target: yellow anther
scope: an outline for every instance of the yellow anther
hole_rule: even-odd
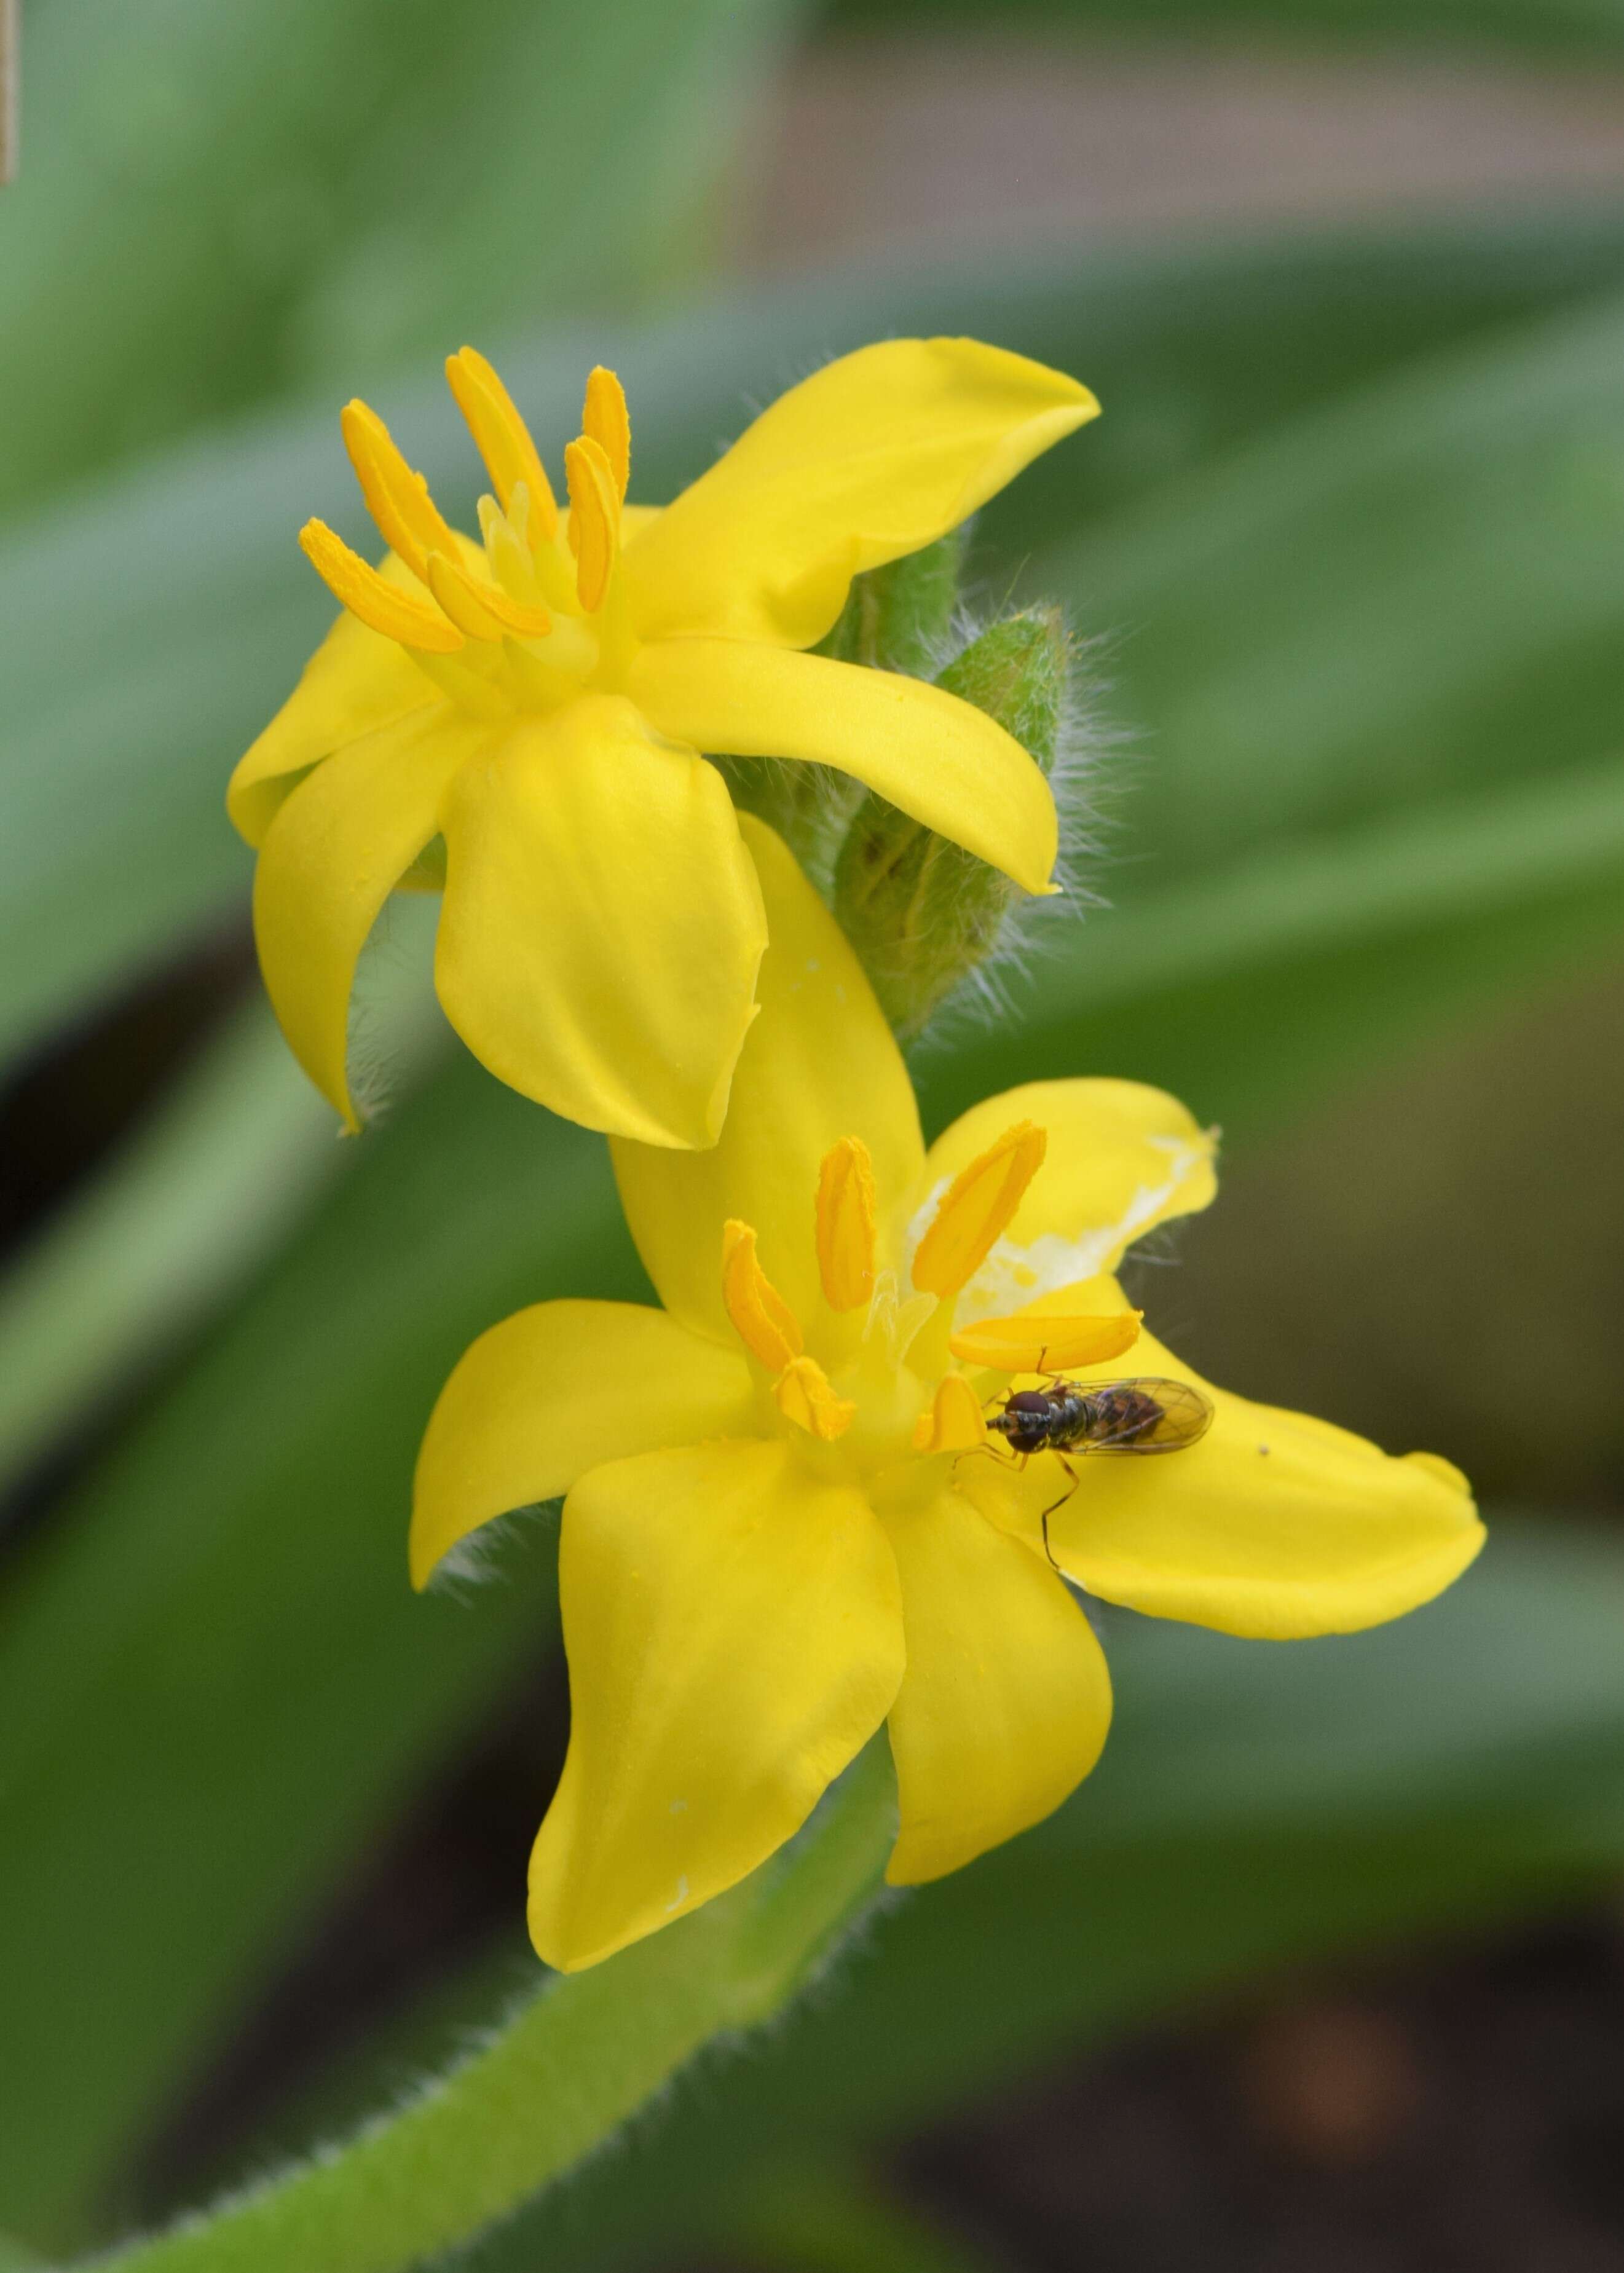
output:
[[[534,549],[551,540],[557,529],[558,509],[546,473],[528,428],[493,368],[475,350],[466,345],[447,361],[446,371],[450,388],[484,461],[505,513],[510,506],[515,488],[522,482],[528,491],[530,508],[529,538]]]
[[[914,1448],[921,1453],[970,1451],[985,1440],[988,1433],[980,1402],[971,1384],[960,1375],[949,1374],[940,1382],[931,1410],[920,1415],[914,1429]]]
[[[964,1362],[1012,1374],[1087,1367],[1109,1362],[1131,1347],[1138,1338],[1142,1313],[1129,1311],[1098,1317],[1046,1316],[1034,1312],[983,1320],[951,1333],[949,1346],[953,1355]]]
[[[803,1339],[796,1317],[761,1269],[756,1250],[756,1234],[753,1227],[735,1219],[725,1224],[723,1245],[723,1294],[729,1318],[748,1349],[771,1375],[779,1376],[802,1353]]]
[[[821,1165],[816,1206],[816,1253],[823,1289],[831,1308],[843,1313],[867,1305],[874,1289],[876,1250],[876,1189],[870,1153],[859,1137],[846,1137],[830,1150]]]
[[[568,444],[564,457],[571,506],[568,537],[577,561],[577,589],[582,606],[589,614],[602,606],[618,553],[620,499],[608,457],[600,444],[589,436]]]
[[[855,1415],[856,1404],[837,1396],[816,1360],[802,1354],[790,1361],[775,1386],[774,1397],[780,1413],[796,1426],[822,1441],[832,1442],[846,1432]]]
[[[598,443],[607,460],[620,498],[625,499],[628,484],[631,440],[629,416],[625,394],[616,373],[599,365],[591,371],[586,386],[583,418],[583,434]]]
[[[527,606],[514,600],[498,586],[477,581],[457,561],[440,551],[429,554],[425,576],[432,595],[451,621],[470,637],[494,641],[511,633],[522,637],[543,636],[550,627],[552,619],[545,609]]]
[[[968,1282],[1013,1218],[1027,1188],[1042,1162],[1046,1148],[1046,1131],[1024,1121],[1011,1127],[987,1151],[961,1172],[944,1196],[914,1256],[912,1276],[916,1288],[945,1297],[955,1294]]]
[[[462,633],[432,604],[389,583],[318,519],[311,519],[300,531],[300,542],[309,559],[339,601],[365,624],[403,645],[432,654],[452,654],[465,645]]]
[[[355,399],[341,413],[341,430],[350,461],[372,516],[387,544],[418,576],[423,576],[429,551],[454,551],[454,536],[434,506],[425,479],[408,465],[380,418],[365,403]]]

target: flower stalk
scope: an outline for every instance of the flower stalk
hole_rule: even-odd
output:
[[[876,1894],[897,1827],[895,1782],[883,1736],[866,1748],[796,1840],[728,1894],[589,1973],[552,1979],[479,2051],[397,2112],[366,2127],[350,2141],[226,2202],[220,2209],[96,2261],[100,2273],[393,2273],[466,2241],[518,2208],[600,2144],[696,2051],[720,2034],[748,2030],[773,2017],[824,1962]]]

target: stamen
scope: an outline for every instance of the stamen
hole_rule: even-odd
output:
[[[914,1426],[913,1440],[914,1450],[922,1453],[969,1451],[986,1440],[988,1433],[980,1402],[971,1385],[961,1375],[944,1375],[938,1387],[931,1411],[920,1415]]]
[[[409,467],[382,421],[365,403],[353,399],[341,414],[341,429],[350,458],[371,514],[387,544],[421,578],[424,574],[429,551],[455,551],[455,538],[432,503],[425,478]]]
[[[618,553],[620,500],[610,462],[601,445],[589,436],[568,444],[564,456],[571,506],[568,538],[577,559],[577,589],[582,607],[590,614],[602,606]]]
[[[816,1253],[823,1292],[831,1308],[844,1313],[868,1303],[875,1284],[876,1237],[876,1188],[870,1154],[860,1138],[844,1137],[822,1159],[816,1206]]]
[[[300,531],[300,543],[311,561],[342,604],[369,626],[403,645],[432,654],[453,654],[464,646],[463,634],[428,602],[389,584],[379,573],[350,549],[325,523],[312,517]]]
[[[1091,1366],[1109,1362],[1130,1348],[1138,1339],[1142,1313],[1129,1311],[1101,1317],[1062,1317],[1029,1313],[983,1320],[953,1332],[948,1344],[952,1354],[964,1362],[1012,1374]]]
[[[795,1425],[822,1441],[833,1442],[850,1428],[856,1413],[856,1403],[837,1397],[817,1361],[802,1354],[791,1361],[775,1385],[774,1397],[779,1411]]]
[[[943,1296],[955,1294],[968,1282],[1013,1218],[1027,1188],[1042,1162],[1047,1146],[1046,1131],[1027,1121],[1012,1126],[986,1152],[962,1171],[944,1196],[914,1256],[912,1273],[915,1287]]]
[[[470,636],[484,640],[499,640],[510,632],[523,637],[542,636],[550,629],[552,619],[545,609],[526,606],[510,598],[499,586],[482,584],[470,576],[459,562],[437,551],[428,557],[425,579],[433,596],[450,619]]]
[[[528,428],[493,368],[478,352],[466,345],[447,361],[446,369],[449,386],[490,475],[504,511],[509,510],[515,488],[522,481],[529,491],[532,550],[551,540],[557,529],[558,509],[546,473]]]
[[[732,1219],[725,1225],[723,1249],[723,1297],[731,1322],[748,1349],[770,1373],[778,1377],[802,1352],[803,1339],[798,1320],[760,1267],[756,1249],[756,1234],[751,1226]]]
[[[590,372],[586,386],[583,416],[583,435],[598,442],[605,453],[620,497],[624,500],[628,486],[631,435],[626,395],[615,372],[599,365]]]

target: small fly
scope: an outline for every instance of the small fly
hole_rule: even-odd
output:
[[[1210,1426],[1214,1411],[1209,1399],[1191,1384],[1169,1377],[1141,1377],[1089,1386],[1056,1376],[1042,1388],[1012,1392],[988,1422],[989,1432],[1004,1438],[1019,1467],[1034,1453],[1052,1451],[1070,1480],[1066,1490],[1041,1515],[1044,1548],[1051,1562],[1049,1520],[1076,1490],[1081,1480],[1067,1455],[1167,1453],[1183,1450],[1199,1441]]]

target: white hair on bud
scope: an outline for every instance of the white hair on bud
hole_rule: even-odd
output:
[[[910,1052],[932,1051],[1016,1013],[1013,986],[1027,979],[1045,958],[1064,949],[1086,911],[1110,904],[1090,881],[1106,858],[1106,838],[1113,823],[1103,809],[1104,761],[1132,745],[1132,734],[1109,717],[1107,704],[1112,684],[1096,668],[1111,644],[1106,637],[1081,638],[1068,632],[1067,665],[1054,760],[1048,776],[1058,814],[1059,839],[1055,879],[1060,889],[1052,898],[1017,894],[1006,908],[993,949],[951,988],[909,1045]],[[942,669],[1001,618],[1002,611],[963,610],[955,620],[952,639],[936,670]]]
[[[509,1512],[482,1525],[451,1548],[435,1566],[425,1590],[464,1600],[476,1589],[505,1580],[508,1553],[514,1541],[539,1519],[556,1519],[562,1503],[558,1498]]]

